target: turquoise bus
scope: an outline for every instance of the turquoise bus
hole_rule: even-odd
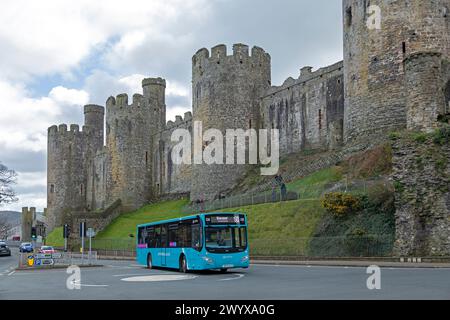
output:
[[[247,231],[247,215],[240,213],[209,213],[141,225],[137,225],[137,241],[136,258],[138,263],[150,269],[154,267],[174,268],[184,273],[196,270],[219,270],[223,273],[232,268],[249,268],[249,255]]]

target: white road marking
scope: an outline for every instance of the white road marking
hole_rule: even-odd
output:
[[[155,282],[170,281],[191,280],[192,280],[198,277],[197,276],[183,275],[151,275],[147,276],[141,276],[125,278],[121,279],[122,281],[131,282]]]
[[[233,276],[238,276],[236,277],[228,278],[217,280],[218,281],[228,281],[237,280],[242,278],[246,275],[242,274],[233,274]]]
[[[15,273],[15,270],[11,271],[9,274],[8,272],[8,276],[10,276]]]
[[[110,285],[96,285],[84,284],[80,283],[79,279],[77,282],[77,280],[72,282],[75,284],[77,284],[81,286],[88,287],[107,287]]]

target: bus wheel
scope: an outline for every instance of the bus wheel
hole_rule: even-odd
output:
[[[228,269],[225,268],[221,268],[223,269],[220,269],[220,273],[227,273]]]
[[[188,269],[187,268],[187,264],[186,257],[183,255],[180,259],[179,271],[183,273],[187,273]]]
[[[152,269],[152,258],[151,254],[148,254],[147,259],[147,267],[148,269]]]

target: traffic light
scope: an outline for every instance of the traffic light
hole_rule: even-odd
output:
[[[79,231],[80,238],[85,237],[86,237],[86,228],[87,230],[86,226],[86,222],[80,222],[80,226]]]
[[[37,232],[36,227],[32,227],[31,230],[31,237],[34,241],[37,237]]]
[[[69,238],[71,230],[70,231],[70,226],[67,224],[65,224],[63,228],[63,238],[65,239]]]

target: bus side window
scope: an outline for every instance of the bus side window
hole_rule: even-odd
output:
[[[160,248],[161,246],[161,226],[157,226],[156,228],[155,226],[155,231],[154,244],[153,248]]]
[[[172,224],[168,226],[168,247],[173,248],[180,247],[179,238],[180,229],[178,224]]]
[[[144,244],[143,231],[144,228],[143,227],[139,227],[138,232],[138,244]]]
[[[146,241],[148,248],[154,248],[155,246],[155,231],[154,227],[147,227],[147,241]]]
[[[167,225],[162,225],[161,228],[161,245],[160,247],[162,248],[166,248],[167,246]]]
[[[199,251],[200,251],[202,246],[201,242],[200,225],[196,224],[195,224],[191,226],[191,227],[192,240],[191,247]]]

